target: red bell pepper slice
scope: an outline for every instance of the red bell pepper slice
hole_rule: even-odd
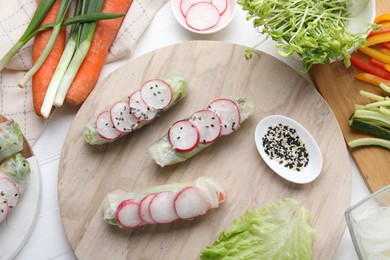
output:
[[[351,55],[350,59],[352,64],[359,68],[360,69],[368,73],[370,73],[377,76],[387,80],[390,80],[390,72],[386,71],[386,70],[373,65],[366,61],[362,59],[361,59],[355,55]]]

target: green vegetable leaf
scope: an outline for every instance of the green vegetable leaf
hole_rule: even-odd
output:
[[[268,259],[311,259],[312,253],[312,238],[314,231],[308,223],[309,215],[309,211],[307,210],[296,201],[290,198],[285,198],[263,208],[255,211],[247,211],[245,215],[239,220],[235,220],[229,231],[225,229],[220,235],[219,239],[209,246],[204,249],[201,255],[201,260],[214,259]]]

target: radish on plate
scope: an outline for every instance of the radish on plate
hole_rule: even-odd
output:
[[[223,15],[226,10],[228,6],[228,0],[211,0],[211,3],[216,6],[216,7],[219,11],[220,15]]]
[[[222,136],[230,134],[236,131],[242,122],[250,116],[253,110],[253,105],[244,98],[221,98],[212,102],[208,107],[209,112],[196,112],[195,117],[178,121],[174,124],[174,128],[169,129],[169,132],[156,141],[149,147],[148,152],[151,157],[156,163],[162,167],[182,162],[194,156],[209,146],[217,142]],[[222,127],[220,131],[213,129],[206,129],[212,125],[216,125],[219,120]],[[196,145],[195,130],[191,129],[190,125],[196,127],[199,134],[199,139],[197,147]],[[214,117],[214,115],[218,117],[218,121]]]
[[[211,0],[181,0],[179,4],[180,6],[180,8],[181,14],[185,17],[187,13],[189,8],[194,4],[200,2],[207,2],[211,3]]]
[[[145,82],[142,87],[131,92],[129,96],[124,97],[109,105],[101,112],[100,112],[88,121],[84,128],[83,135],[84,139],[88,144],[95,145],[110,143],[132,132],[141,128],[145,125],[150,123],[165,111],[170,108],[183,98],[188,93],[188,84],[184,77],[180,75],[173,74],[165,76],[160,79],[152,79]]]
[[[4,198],[0,197],[0,223],[4,222],[7,218],[9,212],[9,208],[7,200]]]
[[[122,228],[134,228],[148,224],[161,224],[170,223],[179,219],[191,219],[195,217],[203,215],[209,210],[213,208],[218,208],[220,204],[224,202],[224,200],[219,201],[214,198],[226,197],[226,192],[216,180],[208,177],[200,177],[194,181],[183,183],[173,183],[157,186],[140,191],[121,194],[111,193],[107,195],[103,205],[103,217],[105,222],[112,225],[116,225]],[[212,202],[217,200],[217,203]]]
[[[185,19],[186,19],[186,24],[191,28],[195,30],[202,31],[208,30],[216,26],[220,19],[220,14],[218,8],[210,2],[206,2],[198,2],[190,6],[187,11]]]
[[[16,183],[11,179],[5,175],[1,174],[3,175],[0,175],[0,198],[2,198],[6,200],[9,208],[11,209],[15,207],[18,203],[20,198],[20,195],[18,187]]]

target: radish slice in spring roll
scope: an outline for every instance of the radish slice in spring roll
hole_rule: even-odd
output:
[[[169,223],[181,219],[191,219],[206,214],[210,209],[217,208],[223,203],[226,197],[226,190],[215,180],[208,177],[200,177],[194,181],[183,183],[174,183],[157,186],[141,191],[122,194],[110,193],[107,195],[103,205],[104,221],[109,224],[118,226],[122,228],[133,228],[148,224],[160,224]]]
[[[173,124],[167,133],[149,147],[148,152],[151,157],[156,163],[162,167],[182,162],[192,157],[217,141],[222,137],[232,134],[239,129],[243,121],[247,119],[251,114],[253,110],[253,105],[244,98],[221,98],[211,102],[206,109],[200,110],[196,112],[187,119],[179,120]],[[178,122],[182,126],[180,134],[178,133],[177,126]],[[192,128],[186,126],[195,126],[198,130],[197,132]],[[196,144],[194,140],[199,140]]]

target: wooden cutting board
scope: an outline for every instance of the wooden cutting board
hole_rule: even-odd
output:
[[[354,110],[354,104],[365,104],[370,102],[367,98],[363,98],[359,93],[360,89],[383,95],[377,87],[359,81],[354,78],[355,74],[362,71],[354,67],[346,69],[342,62],[336,62],[329,65],[314,65],[310,72],[311,77],[318,90],[328,103],[334,112],[339,123],[346,141],[348,142],[357,138],[368,136],[351,129],[348,124],[348,120]],[[350,150],[351,154],[366,184],[371,192],[375,192],[381,188],[390,184],[390,151],[377,147],[365,147],[365,148]],[[377,10],[377,15],[390,12],[390,1],[386,0],[376,0]]]
[[[239,218],[248,210],[258,209],[283,197],[291,197],[299,201],[312,212],[311,224],[316,230],[313,246],[313,259],[331,259],[345,229],[344,211],[350,206],[351,187],[350,164],[342,133],[331,110],[312,84],[284,63],[264,53],[247,62],[244,57],[245,47],[221,42],[196,41],[176,44],[157,50],[131,61],[102,80],[78,112],[68,132],[60,158],[59,173],[59,198],[61,214],[66,234],[78,259],[197,259],[202,249],[213,242],[224,228],[229,228],[235,219]],[[143,226],[132,230],[119,229],[103,222],[101,205],[107,193],[116,190],[137,191],[160,184],[194,180],[200,176],[213,177],[228,190],[228,199],[221,207],[191,221],[178,221],[171,224]],[[222,139],[193,158],[179,164],[161,168],[147,154],[148,146],[165,133],[173,122],[187,117],[197,110],[205,108],[213,99],[232,96],[247,97],[255,106],[254,114],[235,133]],[[149,125],[111,144],[100,146],[91,146],[85,143],[82,134],[83,127],[92,116],[107,108],[115,101],[134,92],[147,80],[173,72],[183,74],[189,80],[189,93],[187,97]],[[254,143],[254,134],[257,123],[263,118],[274,113],[291,117],[307,128],[317,141],[323,154],[324,163],[321,175],[314,182],[304,185],[292,184],[272,172],[261,158]]]

